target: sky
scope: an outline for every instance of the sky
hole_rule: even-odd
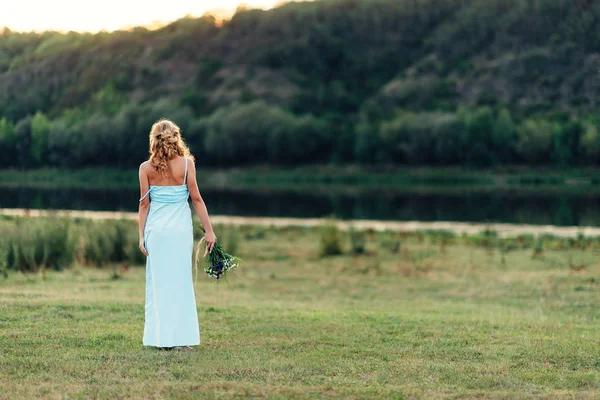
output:
[[[96,32],[103,30],[111,31],[136,26],[146,26],[161,25],[188,15],[200,16],[209,11],[215,11],[220,14],[231,15],[240,4],[258,8],[270,8],[282,2],[282,0],[131,0],[0,0],[0,27],[7,27],[14,31],[42,31],[46,30]]]

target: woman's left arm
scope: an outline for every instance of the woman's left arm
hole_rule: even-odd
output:
[[[144,240],[145,242],[144,231],[145,225],[147,217],[149,210],[150,200],[150,196],[146,196],[144,199],[139,202],[139,213],[138,217],[139,221],[139,247],[141,252],[146,256],[148,256],[148,252],[145,248]],[[144,168],[144,164],[142,163],[139,169],[140,193],[140,198],[142,198],[147,192],[149,188],[149,185],[147,173]]]

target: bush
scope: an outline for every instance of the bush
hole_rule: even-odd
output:
[[[10,242],[6,236],[2,235],[0,238],[0,272],[4,278],[8,277],[9,259],[10,246]]]
[[[471,112],[463,109],[459,113],[460,117],[463,122],[466,131],[465,152],[464,162],[469,165],[480,166],[487,166],[494,165],[497,161],[492,133],[495,123],[495,119],[493,111],[490,107],[482,107]]]
[[[112,249],[111,262],[124,262],[128,260],[129,247],[132,247],[132,243],[130,243],[130,235],[128,235],[128,230],[127,221],[120,220],[114,222],[113,251]]]
[[[24,271],[37,271],[43,268],[52,268],[57,270],[69,267],[74,260],[75,250],[69,234],[69,221],[65,219],[44,219],[34,221],[37,223],[31,223],[19,218],[15,222],[11,228],[5,229],[6,240],[5,248],[7,252],[6,262],[9,267]]]
[[[0,154],[2,154],[2,158],[0,160],[0,166],[4,167],[16,165],[16,137],[15,128],[14,124],[9,121],[5,118],[0,118]]]
[[[403,113],[394,119],[381,125],[379,136],[380,142],[378,146],[382,159],[389,162],[414,164],[418,165],[429,164],[447,164],[460,161],[464,143],[464,128],[456,114],[435,112],[433,113]]]
[[[380,247],[387,250],[391,253],[395,254],[399,252],[401,248],[402,244],[401,237],[397,232],[390,231],[383,233],[380,237],[379,243]]]
[[[517,131],[516,153],[527,163],[536,164],[548,163],[552,157],[553,143],[553,139],[559,127],[556,123],[543,120],[527,120],[521,125]]]
[[[320,242],[321,246],[320,253],[322,257],[329,256],[338,255],[343,253],[341,235],[340,231],[335,220],[332,219],[325,222],[325,224],[321,227],[321,231]]]
[[[138,240],[137,223],[133,221],[121,220],[96,221],[84,219],[76,219],[52,217],[46,218],[18,218],[11,219],[0,219],[0,228],[4,234],[0,237],[0,275],[8,270],[39,271],[48,268],[59,270],[71,267],[76,262],[80,264],[102,267],[112,263],[125,267],[129,265],[144,265],[147,258],[138,250]]]
[[[272,162],[278,164],[292,164],[323,159],[323,154],[327,154],[326,124],[311,116],[296,116],[276,106],[268,104],[262,101],[255,101],[247,104],[235,104],[231,106],[218,109],[208,118],[204,124],[198,122],[194,125],[198,131],[205,131],[204,148],[208,157],[215,165],[234,165]]]
[[[109,221],[105,222],[92,223],[86,233],[86,238],[84,254],[85,261],[97,267],[101,267],[105,266],[112,261],[115,245],[115,230]]]
[[[563,166],[573,165],[579,158],[580,141],[584,133],[584,128],[583,124],[577,121],[570,121],[557,128],[554,130],[553,147],[553,161],[557,164]]]
[[[47,117],[42,113],[38,111],[33,118],[31,122],[31,158],[35,161],[36,165],[40,165],[45,164],[48,146],[48,138],[51,124]]]
[[[379,125],[373,122],[370,122],[363,114],[354,128],[354,135],[355,139],[354,150],[354,155],[356,160],[362,163],[369,164],[379,161],[379,149],[380,145],[379,132]]]
[[[600,163],[600,135],[598,131],[598,126],[593,123],[586,123],[584,130],[583,135],[580,142],[580,153],[584,156],[585,161],[596,164]]]
[[[70,234],[70,220],[65,218],[61,219],[56,218],[48,220],[45,229],[44,239],[48,246],[48,258],[47,262],[49,266],[57,270],[67,268],[73,263],[75,252],[74,242]]]
[[[356,230],[354,226],[350,226],[349,232],[350,246],[351,252],[354,254],[361,254],[365,253],[366,243],[366,235],[364,231]]]
[[[514,161],[514,151],[517,135],[516,130],[517,128],[515,123],[509,110],[505,109],[501,109],[499,112],[492,130],[492,141],[494,146],[497,159],[500,163],[507,164]]]
[[[239,238],[238,227],[230,225],[226,231],[226,238],[224,243],[224,247],[229,254],[236,254],[239,249]]]

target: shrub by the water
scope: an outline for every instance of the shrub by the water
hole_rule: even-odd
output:
[[[228,253],[232,254],[236,254],[239,249],[239,238],[238,227],[233,225],[229,225],[225,233],[226,238],[224,242],[224,246]]]
[[[103,266],[112,263],[131,264],[140,265],[145,263],[145,256],[139,251],[138,244],[138,240],[137,223],[132,221],[119,220],[117,221],[108,221],[94,222],[86,226],[83,234],[85,238],[85,258],[86,262],[99,266]]]
[[[22,219],[16,219],[10,223],[3,223],[7,226],[3,229],[4,241],[4,264],[9,268],[25,271],[36,271],[47,268],[58,270],[69,267],[74,260],[75,248],[69,234],[70,224],[69,220],[54,218],[38,219],[26,221]]]
[[[128,228],[124,222],[125,221],[116,221],[114,225],[113,249],[112,254],[111,261],[118,262],[122,262],[126,261],[129,245],[129,237],[127,234]]]
[[[143,265],[146,257],[138,250],[137,221],[96,221],[81,219],[59,218],[1,218],[0,224],[3,234],[0,240],[0,271],[15,270],[36,272],[46,269],[60,270],[71,267],[75,263],[100,267],[116,263],[123,265]]]
[[[366,245],[366,235],[364,231],[358,230],[353,226],[350,227],[348,234],[350,241],[350,247],[353,254],[361,254],[365,253]]]
[[[401,239],[397,232],[391,232],[387,231],[389,232],[384,232],[381,236],[379,243],[380,247],[394,254],[399,252],[401,248]]]
[[[321,247],[320,252],[321,256],[329,256],[338,255],[343,253],[341,233],[334,219],[330,219],[320,228],[321,230],[320,243]]]
[[[146,260],[138,248],[137,222],[125,220],[117,221],[111,220],[97,221],[88,219],[7,217],[0,217],[0,228],[3,233],[0,237],[0,276],[7,276],[10,271],[43,272],[48,269],[59,270],[75,266],[109,267],[116,271],[122,271],[130,266],[143,266]],[[321,257],[344,254],[344,241],[349,240],[349,254],[359,254],[366,251],[366,240],[371,240],[388,253],[399,253],[402,244],[422,244],[426,243],[439,244],[442,253],[450,246],[471,246],[485,249],[491,254],[498,250],[503,260],[508,252],[531,249],[536,258],[546,251],[563,250],[600,250],[600,238],[583,236],[565,238],[546,234],[540,235],[525,234],[504,239],[494,231],[484,231],[477,234],[459,236],[449,231],[377,232],[359,231],[351,227],[347,237],[339,228],[334,219],[326,219],[322,226],[292,231],[287,228],[252,226],[216,225],[215,231],[228,251],[238,252],[241,238],[245,241],[280,239],[286,235],[306,235],[311,238],[318,234]],[[414,263],[421,263],[420,256],[410,253],[406,253]],[[115,272],[114,277],[120,276],[120,272]]]
[[[85,234],[85,243],[84,252],[85,262],[100,268],[108,263],[113,249],[112,241],[110,237],[111,232],[107,229],[109,223],[104,222],[100,223],[94,223],[89,227]]]
[[[532,256],[533,258],[540,257],[542,256],[544,248],[544,238],[541,236],[537,238],[533,251],[533,255]]]
[[[0,236],[0,273],[2,273],[2,276],[6,278],[8,275],[8,260],[9,248],[10,244],[6,237],[7,236]]]

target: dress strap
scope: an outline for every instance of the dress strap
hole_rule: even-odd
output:
[[[150,187],[144,196],[138,201],[140,202],[146,198],[150,192],[150,188],[151,189]]]
[[[185,159],[186,164],[185,162],[185,166],[184,181],[183,183],[185,186],[187,179],[188,161],[187,156]]]

